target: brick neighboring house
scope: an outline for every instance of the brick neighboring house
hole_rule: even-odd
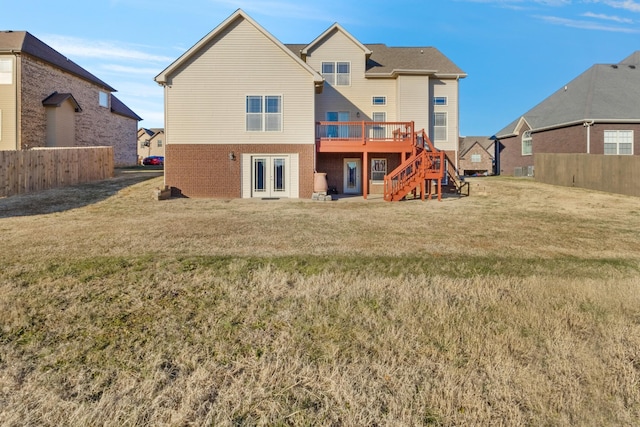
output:
[[[21,150],[35,147],[114,146],[115,166],[136,165],[136,135],[138,123],[142,119],[111,93],[116,90],[26,31],[0,31],[0,150]]]
[[[327,173],[328,186],[340,193],[366,195],[383,191],[383,176],[414,157],[418,131],[424,128],[437,148],[457,157],[459,131],[458,120],[459,80],[467,75],[434,47],[389,47],[383,44],[363,44],[338,24],[334,24],[309,44],[283,44],[245,13],[239,9],[160,73],[154,80],[165,88],[165,184],[186,196],[243,198],[260,197],[309,198],[314,190],[314,172]]]
[[[145,157],[152,156],[165,156],[164,141],[165,141],[163,128],[140,128],[138,131],[138,139],[137,137],[138,145],[137,151],[138,157],[138,163],[140,164]]]
[[[640,51],[637,51],[617,64],[596,64],[577,77],[500,131],[494,136],[499,140],[500,148],[497,161],[502,175],[530,176],[534,174],[533,153],[579,153],[609,155],[640,155]]]
[[[495,145],[493,140],[485,136],[469,136],[460,138],[460,146],[458,168],[463,175],[470,176],[477,174],[482,175],[493,175],[495,170]]]

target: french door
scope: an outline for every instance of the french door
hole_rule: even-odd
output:
[[[254,156],[252,159],[252,193],[253,197],[289,197],[289,183],[288,156]]]
[[[344,125],[340,126],[336,125],[332,125],[327,127],[327,137],[332,138],[349,138],[349,127]],[[348,122],[350,119],[350,112],[327,112],[326,117],[327,121],[338,122]]]

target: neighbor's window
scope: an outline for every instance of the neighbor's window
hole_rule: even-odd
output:
[[[162,147],[163,143],[162,140],[158,140],[157,143],[157,147]]]
[[[481,155],[479,154],[472,154],[471,157],[471,162],[474,163],[480,163],[481,161]]]
[[[447,141],[447,112],[434,112],[434,141]]]
[[[633,155],[633,130],[604,130],[604,155]]]
[[[282,97],[278,95],[276,96],[272,95],[266,96],[252,95],[246,97],[246,131],[278,132],[282,130]]]
[[[381,158],[373,158],[371,161],[371,177],[372,181],[377,182],[384,182],[384,177],[387,173],[387,159]]]
[[[9,85],[13,83],[13,61],[10,57],[5,59],[0,59],[0,84]]]
[[[521,152],[523,156],[526,155],[532,155],[532,139],[531,132],[529,131],[525,131],[522,137],[522,147]]]
[[[372,105],[377,106],[382,106],[386,105],[386,97],[384,96],[376,96],[372,97]]]
[[[99,105],[102,107],[108,108],[109,106],[109,100],[108,93],[106,92],[100,91],[99,94]]]
[[[350,62],[322,62],[322,75],[326,82],[331,85],[341,85],[346,86],[350,85]]]
[[[436,106],[447,106],[447,97],[434,97],[433,101],[433,105]]]

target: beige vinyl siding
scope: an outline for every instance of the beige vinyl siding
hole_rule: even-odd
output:
[[[322,62],[350,62],[351,86],[333,86],[326,84],[322,94],[317,96],[316,105],[316,121],[326,120],[326,113],[330,111],[349,111],[351,121],[372,120],[372,112],[386,112],[387,121],[396,121],[396,94],[395,79],[365,79],[365,69],[366,61],[365,54],[362,49],[340,31],[335,31],[330,34],[308,53],[306,62],[318,72],[322,72]],[[385,106],[372,106],[372,96],[385,96],[387,102]],[[356,117],[359,112],[361,117]]]
[[[429,94],[429,76],[420,76],[402,75],[397,78],[398,96],[398,121],[414,121],[416,130],[426,129],[429,134],[429,126],[431,119],[429,112],[430,97]]]
[[[16,102],[17,80],[15,58],[11,55],[0,55],[3,60],[10,59],[12,64],[12,84],[0,84],[0,150],[17,150],[16,108],[17,108]]]
[[[458,124],[459,116],[458,89],[459,85],[457,79],[432,79],[430,84],[431,88],[432,97],[447,97],[447,106],[434,106],[431,100],[430,107],[431,111],[430,116],[435,112],[447,112],[447,141],[438,141],[436,145],[438,149],[454,151],[458,149],[458,143],[459,131]]]
[[[67,100],[57,107],[46,107],[46,113],[47,117],[46,122],[46,147],[72,147],[75,143],[75,108],[70,100]]]
[[[195,55],[168,77],[165,93],[166,117],[166,144],[226,144],[233,143],[256,144],[313,144],[315,136],[314,115],[314,100],[315,96],[313,76],[249,22],[240,18],[215,37]],[[246,99],[247,95],[277,95],[282,97],[282,132],[246,132]],[[256,74],[256,64],[260,64],[260,72]]]

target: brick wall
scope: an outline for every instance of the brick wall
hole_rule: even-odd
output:
[[[327,181],[329,188],[335,187],[338,193],[343,193],[344,189],[344,159],[349,158],[363,158],[362,153],[319,153],[317,156],[317,171],[327,173]],[[370,163],[372,158],[387,158],[387,173],[391,172],[401,164],[401,155],[397,153],[386,153],[382,154],[376,153],[369,153],[368,158],[368,165],[362,165],[368,168],[368,176],[371,177],[371,165]],[[381,186],[374,186],[370,188],[370,194],[376,194],[381,193]]]
[[[587,153],[587,128],[580,124],[576,125],[532,134],[533,153]],[[522,135],[526,129],[523,129],[519,135],[501,140],[500,163],[501,174],[510,176],[514,175],[515,168],[534,165],[534,155],[522,156],[521,151],[521,145]],[[605,124],[595,123],[590,130],[590,154],[604,154],[604,130],[634,130],[634,155],[640,155],[640,125],[634,124]]]
[[[464,155],[466,156],[460,158],[458,168],[461,174],[464,174],[470,172],[483,172],[485,171],[492,175],[493,171],[493,157],[482,147],[478,144],[476,144]],[[480,162],[472,162],[472,155],[480,155]]]
[[[299,153],[299,198],[310,198],[313,192],[313,158],[315,147],[311,144],[298,145],[282,144],[255,145],[251,144],[168,144],[165,148],[165,184],[173,189],[173,195],[181,194],[188,197],[205,197],[238,198],[242,197],[241,186],[241,162],[242,154],[282,154]],[[229,152],[235,153],[235,160],[229,160]]]
[[[21,117],[20,121],[21,133],[21,148],[43,147],[46,143],[46,109],[41,102],[54,92],[71,93],[83,110],[75,115],[76,140],[73,145],[81,147],[92,146],[114,146],[114,161],[116,166],[136,165],[137,156],[136,152],[137,120],[111,113],[110,108],[99,107],[98,100],[100,87],[80,78],[51,66],[44,62],[27,55],[21,55]]]

